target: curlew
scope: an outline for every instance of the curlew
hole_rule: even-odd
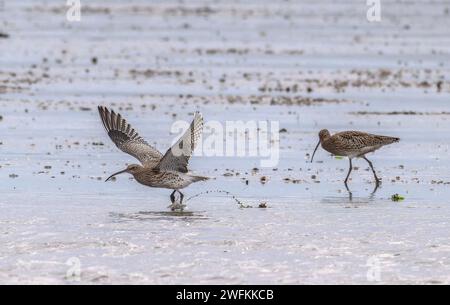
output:
[[[378,178],[372,163],[365,155],[375,151],[382,147],[399,141],[401,139],[394,137],[384,136],[355,131],[345,131],[331,135],[329,131],[324,129],[319,132],[320,139],[315,149],[311,159],[312,163],[315,154],[320,144],[321,144],[322,148],[334,155],[341,156],[345,156],[349,158],[349,170],[345,182],[346,189],[348,189],[347,183],[352,171],[352,158],[362,158],[367,161],[373,173],[377,188],[381,182]]]
[[[113,174],[104,181],[107,181],[117,175],[124,173],[128,173],[132,175],[138,183],[151,187],[173,189],[170,198],[172,203],[169,207],[172,211],[178,209],[183,210],[184,207],[183,202],[184,195],[179,191],[195,182],[207,180],[207,177],[199,176],[195,175],[188,171],[188,163],[198,141],[203,129],[203,119],[200,113],[196,112],[193,120],[188,129],[182,136],[164,155],[155,148],[150,145],[141,137],[121,115],[100,105],[98,109],[102,122],[110,138],[120,150],[134,157],[141,162],[142,165],[134,164],[128,165],[125,169]],[[176,204],[175,195],[178,191],[180,195],[180,202]]]

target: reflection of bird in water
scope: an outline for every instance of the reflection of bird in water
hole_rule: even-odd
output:
[[[192,122],[189,128],[179,140],[163,155],[156,149],[148,144],[121,116],[113,111],[109,111],[106,107],[100,106],[98,108],[101,119],[106,130],[109,136],[116,146],[124,152],[131,155],[140,161],[142,165],[132,164],[125,169],[114,174],[107,178],[106,181],[115,176],[122,173],[129,173],[141,184],[152,187],[172,189],[170,197],[172,203],[169,207],[173,210],[184,208],[183,201],[184,195],[179,191],[192,183],[209,179],[207,177],[192,175],[187,168],[188,162],[194,150],[196,144],[203,130],[203,119],[200,113],[196,112]],[[176,204],[175,197],[177,191],[180,195],[180,202]]]
[[[367,159],[365,155],[368,153],[373,152],[386,145],[399,141],[399,138],[371,134],[355,131],[346,131],[330,135],[330,131],[324,129],[319,132],[320,139],[315,149],[311,159],[311,163],[320,144],[327,151],[338,156],[345,156],[349,158],[349,170],[345,182],[346,189],[348,189],[347,183],[353,168],[352,163],[352,158],[362,158],[367,161],[373,173],[375,179],[376,185],[374,193],[382,181],[377,176],[373,166],[372,162]]]

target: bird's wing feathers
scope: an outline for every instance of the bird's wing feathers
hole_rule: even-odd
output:
[[[393,143],[400,140],[397,138],[385,136],[369,134],[367,133],[355,131],[347,131],[345,132],[338,133],[335,135],[335,139],[340,138],[344,141],[338,141],[357,149],[361,149],[367,147],[379,147]]]
[[[121,115],[109,110],[105,107],[99,105],[98,109],[102,122],[110,138],[120,150],[131,155],[140,161],[144,166],[151,167],[157,164],[162,159],[162,154],[155,148],[149,145],[121,116]]]
[[[177,171],[185,173],[188,172],[187,166],[190,158],[201,135],[203,130],[203,118],[199,112],[196,112],[193,120],[189,127],[183,135],[165,154],[158,165],[157,164],[157,169],[164,171]]]

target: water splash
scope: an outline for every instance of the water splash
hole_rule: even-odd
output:
[[[202,195],[213,193],[221,193],[225,194],[229,196],[238,204],[240,208],[252,208],[252,206],[250,205],[245,204],[235,196],[235,195],[228,191],[222,190],[207,190],[209,191],[205,191],[192,196],[185,200],[187,201],[184,202],[187,202],[193,199]]]

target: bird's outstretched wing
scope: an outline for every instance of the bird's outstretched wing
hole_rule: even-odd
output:
[[[128,124],[126,120],[121,117],[121,115],[109,110],[103,106],[98,106],[98,110],[103,124],[108,134],[111,139],[119,149],[128,154],[129,154],[137,159],[146,167],[154,167],[162,159],[162,155],[158,150],[151,146]]]
[[[165,154],[156,168],[162,171],[169,171],[169,170],[182,172],[184,173],[188,172],[187,166],[190,158],[201,135],[203,130],[203,118],[199,112],[196,112],[193,120],[189,127],[183,135]]]

